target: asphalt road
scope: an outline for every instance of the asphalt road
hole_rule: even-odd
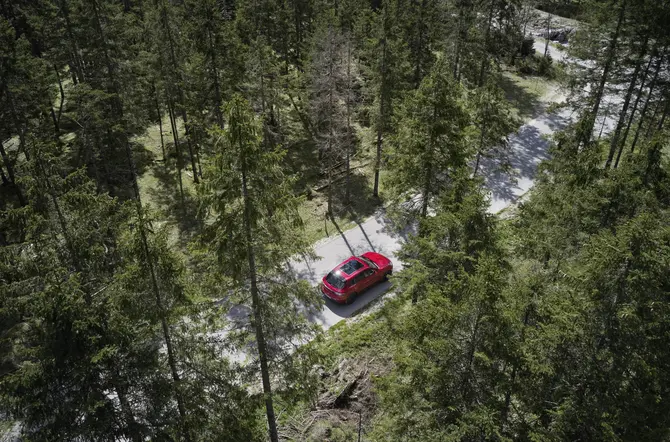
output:
[[[509,160],[514,170],[513,176],[499,172],[496,163],[492,161],[482,161],[481,173],[490,192],[490,213],[496,213],[513,204],[533,186],[535,172],[539,163],[548,157],[548,141],[544,138],[565,127],[571,121],[572,116],[569,110],[562,110],[555,114],[546,113],[522,126],[516,135],[511,136],[509,141],[511,149]],[[306,279],[316,286],[322,277],[340,262],[352,255],[358,255],[366,251],[376,251],[389,257],[394,262],[394,271],[400,270],[403,264],[395,257],[404,239],[404,234],[393,233],[385,214],[381,211],[351,229],[316,243],[314,249],[319,258],[315,260],[297,260],[292,263],[292,267],[299,277]],[[326,329],[351,316],[374,300],[388,292],[391,286],[388,281],[374,287],[363,294],[350,305],[339,305],[327,299],[321,312],[312,318]],[[555,91],[551,91],[553,95],[548,101],[562,101],[563,97]]]
[[[489,212],[495,214],[516,203],[530,190],[534,183],[535,173],[540,162],[548,157],[548,142],[547,137],[564,128],[576,118],[570,109],[564,108],[554,113],[546,112],[523,125],[518,132],[509,138],[510,154],[508,159],[513,169],[513,174],[500,172],[497,162],[484,159],[481,164],[480,174],[484,179],[490,195]],[[382,210],[373,216],[359,223],[356,227],[320,241],[314,245],[314,250],[318,258],[313,260],[297,259],[289,263],[298,277],[305,279],[315,286],[320,282],[321,278],[346,258],[369,251],[375,251],[388,257],[394,262],[394,271],[402,270],[402,263],[398,260],[396,255],[405,239],[405,233],[396,233],[391,227]],[[324,330],[351,316],[374,300],[389,292],[391,282],[384,282],[372,288],[361,295],[350,305],[340,305],[327,299],[321,311],[310,318],[322,326]],[[566,98],[557,90],[551,90],[540,100],[548,104],[563,102]],[[550,45],[549,52],[555,60],[563,60],[566,54]],[[544,41],[536,41],[535,48],[541,54],[544,50]],[[607,133],[613,122],[605,120],[601,125],[605,128],[603,133]]]

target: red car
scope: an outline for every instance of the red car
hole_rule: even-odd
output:
[[[392,262],[387,258],[379,253],[371,252],[367,252],[359,256],[352,256],[340,264],[322,279],[321,290],[323,294],[335,302],[348,304],[352,302],[356,296],[375,284],[386,279],[392,273],[393,267]]]

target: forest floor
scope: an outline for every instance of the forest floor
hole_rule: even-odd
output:
[[[299,187],[306,197],[299,210],[304,223],[306,236],[311,244],[355,227],[382,207],[384,196],[385,173],[382,169],[380,180],[380,199],[372,195],[373,184],[375,149],[375,135],[369,127],[356,126],[360,147],[352,157],[351,164],[352,174],[350,180],[351,195],[349,204],[345,204],[344,185],[344,163],[340,164],[334,172],[335,178],[332,186],[333,218],[326,217],[327,209],[328,187],[324,176],[320,174],[317,148],[312,142],[306,141],[295,142],[287,146],[286,163],[287,169],[300,176]],[[191,240],[198,218],[196,198],[197,189],[186,153],[186,147],[182,146],[183,159],[182,182],[184,197],[183,209],[178,188],[178,177],[176,171],[176,158],[169,121],[165,118],[163,122],[163,142],[167,158],[164,162],[158,123],[148,127],[144,135],[135,140],[144,150],[143,154],[153,159],[138,177],[142,202],[151,207],[158,222],[169,229],[171,242],[179,251]],[[537,77],[524,77],[509,69],[503,73],[500,84],[520,121],[525,122],[541,114],[551,94],[557,87],[557,83]],[[179,136],[183,139],[183,124],[178,125]]]
[[[320,380],[314,403],[293,403],[278,401],[278,409],[282,410],[280,422],[283,440],[316,441],[343,441],[356,440],[360,430],[363,436],[384,427],[383,416],[376,415],[378,399],[375,379],[389,372],[393,367],[394,331],[409,305],[393,293],[392,281],[378,285],[362,295],[352,305],[340,306],[326,300],[321,313],[310,318],[321,324],[326,331],[325,339],[310,343],[323,359],[323,366],[316,367]],[[517,134],[510,137],[512,168],[513,175],[499,173],[495,164],[483,164],[486,184],[491,191],[491,213],[509,212],[502,217],[501,228],[505,230],[505,219],[532,186],[536,165],[547,157],[548,135],[565,126],[573,117],[568,109],[549,112],[552,104],[563,101],[564,95],[559,85],[540,78],[522,77],[506,71],[503,86],[509,99],[524,122]],[[360,222],[350,230],[339,231],[337,235],[319,241],[314,247],[320,258],[309,262],[299,261],[291,263],[298,276],[316,284],[321,276],[343,258],[369,250],[379,251],[393,259],[396,271],[402,269],[402,263],[395,256],[409,232],[396,230],[381,207],[374,215]]]

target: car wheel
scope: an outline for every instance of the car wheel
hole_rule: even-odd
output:
[[[348,305],[352,304],[355,299],[358,295],[357,293],[353,293],[346,299],[345,304]]]
[[[392,275],[392,271],[393,270],[389,271],[384,275],[383,279],[384,281],[388,281],[388,277]]]

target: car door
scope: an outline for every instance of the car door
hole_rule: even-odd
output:
[[[363,271],[360,276],[361,280],[362,281],[358,284],[361,285],[361,291],[365,290],[376,283],[376,277],[375,273],[376,273],[374,269],[369,268]]]

